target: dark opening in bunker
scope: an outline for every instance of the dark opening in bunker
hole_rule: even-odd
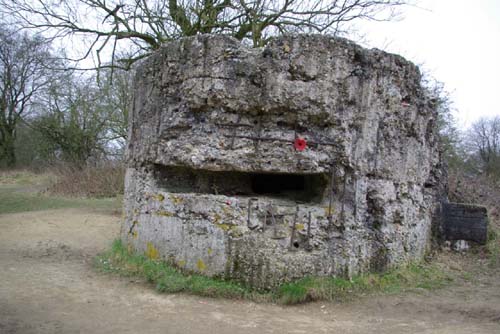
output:
[[[308,174],[239,172],[233,171],[218,171],[198,170],[185,167],[175,167],[155,165],[154,172],[157,186],[167,192],[180,193],[216,194],[230,196],[262,196],[301,202],[320,202],[323,198],[325,188],[328,183],[326,175],[322,173]]]
[[[305,190],[306,186],[306,175],[294,174],[263,174],[251,173],[250,178],[252,191],[257,194],[273,194],[275,195],[290,191],[295,191],[300,192]]]

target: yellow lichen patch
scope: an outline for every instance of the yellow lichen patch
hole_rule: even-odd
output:
[[[334,210],[333,206],[331,209],[331,213],[330,212],[330,208],[328,207],[324,207],[325,216],[330,216],[328,215],[332,214],[333,216]]]
[[[200,259],[197,262],[197,267],[199,271],[204,271],[206,268],[206,266],[204,262]]]
[[[215,225],[219,228],[225,231],[231,231],[236,229],[237,227],[237,225],[230,224],[224,223],[216,223]]]
[[[211,255],[213,252],[214,251],[210,248],[209,247],[207,251],[208,255]]]
[[[174,205],[178,205],[182,203],[184,199],[181,197],[173,195],[170,195],[170,199]]]
[[[232,225],[229,232],[232,237],[238,238],[242,236],[243,236],[243,232],[238,226]]]
[[[138,235],[138,232],[137,231],[133,231],[132,233],[132,237],[135,239],[137,239]]]
[[[304,230],[305,227],[304,224],[299,223],[297,224],[296,225],[296,230]]]
[[[149,198],[150,198],[156,201],[161,202],[165,199],[165,198],[166,197],[161,194],[149,194]]]
[[[177,266],[181,268],[182,268],[186,265],[186,261],[184,260],[180,260],[177,262]]]
[[[153,242],[148,242],[147,245],[147,247],[145,255],[150,259],[155,260],[159,258],[159,253],[152,243]]]
[[[214,219],[213,218],[213,223],[217,225],[221,219],[221,216],[220,215],[216,213],[213,217]]]
[[[159,216],[170,217],[174,216],[174,213],[167,211],[163,210],[159,210],[154,213]]]

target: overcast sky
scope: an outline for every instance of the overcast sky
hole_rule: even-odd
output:
[[[387,51],[400,54],[430,72],[438,80],[445,83],[445,88],[451,92],[457,111],[456,116],[460,125],[465,127],[480,117],[500,116],[500,0],[477,0],[473,1],[457,0],[420,0],[418,8],[407,7],[403,12],[403,20],[396,22],[373,22],[364,24],[359,28],[366,36],[368,46],[381,48]]]

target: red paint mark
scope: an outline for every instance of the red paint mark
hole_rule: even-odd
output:
[[[305,139],[300,137],[297,137],[294,142],[294,148],[298,151],[302,151],[307,147],[307,143]]]

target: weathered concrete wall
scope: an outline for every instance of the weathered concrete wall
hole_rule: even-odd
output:
[[[417,67],[400,57],[377,50],[366,50],[347,40],[321,36],[297,36],[274,39],[265,49],[250,49],[230,37],[202,35],[167,44],[143,63],[137,72],[130,126],[125,206],[126,218],[122,230],[122,238],[134,248],[153,257],[160,257],[188,270],[238,279],[259,287],[268,287],[309,274],[320,275],[349,275],[368,270],[382,270],[396,264],[421,257],[429,244],[432,218],[439,181],[439,159],[435,130],[436,113],[433,104],[424,95]],[[296,137],[307,139],[306,150],[295,150],[293,143]]]

